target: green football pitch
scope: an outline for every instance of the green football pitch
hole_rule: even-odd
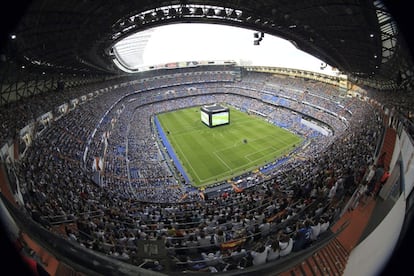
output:
[[[230,107],[230,124],[210,128],[201,122],[200,115],[200,107],[194,107],[158,114],[158,119],[170,143],[193,185],[197,187],[206,186],[219,181],[225,180],[260,167],[293,150],[295,146],[301,144],[302,138],[274,125],[267,122],[261,118],[242,112]]]

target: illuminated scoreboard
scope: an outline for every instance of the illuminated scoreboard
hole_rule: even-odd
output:
[[[230,120],[230,115],[229,108],[221,106],[222,105],[213,104],[215,105],[206,105],[200,108],[201,117],[201,121],[206,125],[209,127],[213,127],[221,125],[229,124]]]

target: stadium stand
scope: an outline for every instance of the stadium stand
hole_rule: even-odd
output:
[[[170,273],[189,271],[228,271],[232,269],[246,269],[255,264],[256,251],[260,244],[268,245],[285,233],[292,239],[292,245],[298,244],[300,230],[295,226],[302,222],[323,220],[332,225],[338,220],[340,211],[359,183],[355,182],[357,170],[372,163],[382,127],[382,120],[378,120],[379,114],[365,102],[359,101],[350,105],[342,104],[352,109],[351,122],[344,132],[345,125],[329,113],[313,110],[330,107],[326,99],[318,96],[311,106],[300,100],[296,91],[304,89],[300,81],[291,80],[288,84],[296,89],[267,92],[279,97],[291,98],[294,104],[290,107],[268,99],[262,91],[267,84],[276,87],[281,79],[267,74],[246,74],[246,79],[236,83],[230,78],[223,80],[223,74],[195,72],[181,75],[157,77],[115,88],[116,93],[104,93],[84,102],[50,123],[25,151],[23,161],[15,168],[26,213],[42,226],[71,242],[137,266],[144,261],[137,250],[141,242],[158,241],[165,247],[169,260],[160,265]],[[182,181],[173,177],[177,175],[173,164],[167,164],[168,152],[162,152],[163,145],[151,118],[159,112],[209,103],[212,99],[216,102],[225,102],[246,111],[257,110],[277,124],[308,137],[306,146],[284,161],[278,160],[262,168],[260,174],[248,174],[236,178],[244,192],[235,192],[228,183],[226,195],[210,192],[207,201],[200,198],[196,189],[192,189]],[[330,136],[309,136],[312,131],[295,119],[300,111],[310,117],[318,112],[321,121],[336,131]],[[105,156],[104,171],[98,182],[91,177],[96,169],[84,160],[97,153]],[[235,264],[231,252],[242,247],[245,256]],[[315,236],[306,248],[325,240]],[[358,123],[368,116],[372,118],[362,129]],[[302,254],[297,245],[288,256]],[[139,128],[131,127],[130,123],[140,124]],[[86,145],[90,149],[84,156]]]
[[[137,275],[179,275],[206,272],[230,275],[258,273],[288,275],[302,274],[307,275],[342,274],[359,240],[374,232],[367,218],[357,218],[357,214],[372,215],[375,207],[398,202],[398,198],[404,195],[404,188],[396,174],[403,172],[405,154],[397,162],[391,153],[405,134],[403,127],[412,135],[412,123],[396,116],[394,105],[409,118],[411,113],[409,106],[392,95],[365,88],[349,89],[356,94],[349,97],[338,87],[306,79],[256,72],[233,66],[200,66],[194,68],[152,71],[138,76],[103,81],[67,88],[64,94],[42,93],[5,104],[0,111],[3,131],[0,138],[2,154],[8,157],[1,165],[1,215],[13,223],[7,229],[18,228],[14,246],[36,273],[43,275],[109,275],[114,274]],[[171,159],[154,122],[156,113],[222,101],[241,110],[265,117],[273,123],[303,137],[305,142],[289,155],[262,166],[256,171],[236,176],[232,179],[238,186],[223,182],[207,187],[203,193],[191,186]],[[370,194],[359,193],[371,179],[374,164],[393,169],[390,177],[394,182],[383,183],[389,193],[382,202]],[[304,123],[310,121],[324,128],[329,135],[324,135]],[[133,122],[141,127],[132,127]],[[379,158],[386,151],[384,159]]]

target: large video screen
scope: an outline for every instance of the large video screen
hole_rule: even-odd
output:
[[[225,112],[223,112],[212,114],[212,126],[215,126],[229,123],[229,112],[227,111]]]
[[[208,126],[209,126],[209,117],[208,113],[205,112],[201,110],[201,121]]]

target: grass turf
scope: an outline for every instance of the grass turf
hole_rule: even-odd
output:
[[[167,137],[177,156],[194,186],[199,187],[204,186],[236,176],[264,165],[289,152],[302,141],[301,137],[295,135],[290,132],[275,126],[258,117],[230,108],[230,124],[210,128],[201,122],[200,115],[200,107],[194,107],[158,114],[158,119],[165,133],[169,133]]]

